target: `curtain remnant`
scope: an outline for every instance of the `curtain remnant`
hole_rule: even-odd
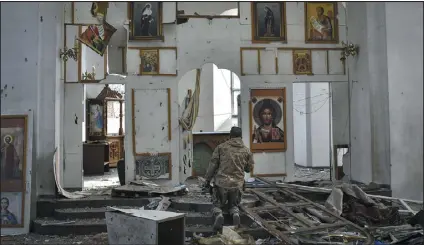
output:
[[[182,116],[179,120],[180,125],[182,126],[184,130],[191,131],[195,123],[198,113],[199,106],[200,84],[200,79],[201,69],[197,69],[196,72],[196,78],[195,89],[193,95],[191,97],[187,107],[184,110]]]

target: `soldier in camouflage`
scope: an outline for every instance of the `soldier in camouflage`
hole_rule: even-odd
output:
[[[214,179],[214,184],[211,191],[213,206],[214,204],[213,213],[215,218],[214,227],[215,231],[221,229],[224,221],[222,210],[226,207],[233,219],[233,225],[238,226],[240,223],[240,219],[238,206],[241,201],[242,190],[244,186],[244,172],[250,172],[254,164],[252,154],[249,149],[244,145],[241,137],[242,133],[241,128],[237,127],[232,127],[230,133],[230,139],[227,141],[219,145],[214,151],[205,177],[206,181],[205,186],[209,188],[211,180]]]

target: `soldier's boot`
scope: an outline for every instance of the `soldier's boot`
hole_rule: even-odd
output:
[[[234,226],[238,227],[240,224],[240,218],[239,213],[235,213],[232,215],[233,221],[233,226]]]
[[[217,215],[216,215],[214,223],[213,228],[215,231],[218,231],[223,228],[222,227],[224,222],[224,218],[222,213]]]

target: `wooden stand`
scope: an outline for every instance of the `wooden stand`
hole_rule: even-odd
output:
[[[108,164],[109,160],[109,144],[105,143],[83,143],[83,165],[84,175],[104,175],[104,168],[105,164]]]

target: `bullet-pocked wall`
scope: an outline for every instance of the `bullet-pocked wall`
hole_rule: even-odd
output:
[[[33,150],[32,163],[32,193],[40,195],[50,195],[55,193],[55,185],[53,171],[53,155],[56,145],[61,152],[60,139],[62,135],[62,120],[60,116],[63,103],[63,82],[61,78],[61,71],[59,51],[63,43],[63,3],[45,2],[41,3],[35,2],[28,3],[12,2],[1,2],[1,31],[2,35],[1,46],[1,113],[12,111],[23,113],[25,111],[32,111],[34,116],[33,143]],[[36,202],[35,194],[31,201]]]
[[[345,41],[346,29],[344,18],[345,11],[342,5],[338,4],[339,44],[321,44],[305,43],[304,18],[304,3],[286,2],[287,43],[276,42],[270,43],[252,43],[251,2],[245,2],[224,4],[220,3],[183,3],[163,2],[163,41],[135,41],[129,40],[125,43],[127,50],[125,56],[127,77],[109,76],[100,83],[126,83],[125,113],[127,116],[125,121],[126,135],[125,141],[126,181],[136,179],[135,161],[139,153],[164,153],[163,157],[168,158],[171,167],[167,169],[168,173],[163,176],[163,183],[178,184],[191,174],[191,169],[183,169],[183,156],[190,148],[184,147],[183,139],[186,133],[182,132],[178,120],[182,112],[182,98],[190,88],[194,90],[196,76],[193,70],[213,62],[218,68],[232,71],[241,79],[241,107],[243,138],[246,144],[250,146],[249,112],[250,88],[286,88],[286,124],[287,150],[283,152],[263,152],[254,154],[255,164],[255,173],[264,175],[280,173],[290,179],[293,174],[294,152],[292,104],[293,104],[292,84],[296,81],[346,81],[344,66],[340,61],[340,42]],[[159,73],[163,76],[140,75],[140,50],[151,47],[159,49]],[[292,49],[310,49],[312,54],[313,75],[294,75]],[[121,27],[129,29],[126,13],[128,8],[126,2],[110,2],[106,20],[116,28]],[[208,15],[226,13],[239,13],[239,17],[229,18],[188,18],[187,23],[177,24],[176,7],[188,15],[192,12]],[[74,2],[74,23],[86,23],[91,18],[88,3]],[[189,72],[193,73],[191,85],[178,86],[182,77]],[[109,71],[111,69],[111,59],[122,59],[115,53],[108,56]],[[233,10],[238,7],[238,11]]]

